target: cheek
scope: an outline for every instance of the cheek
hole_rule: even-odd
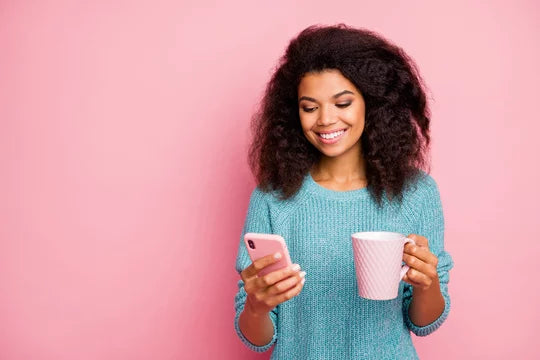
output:
[[[361,133],[363,132],[364,128],[364,121],[360,121],[356,123],[356,127],[358,132]]]
[[[304,136],[309,142],[314,143],[315,141],[316,135],[312,132],[308,130],[305,130],[304,132]]]
[[[363,130],[365,123],[364,113],[354,112],[350,112],[352,113],[347,114],[347,119],[346,121],[350,124],[355,127],[356,131],[360,131],[361,132]]]
[[[308,119],[305,118],[305,117],[300,119],[301,127],[304,133],[306,133],[310,131],[313,125],[313,122]]]

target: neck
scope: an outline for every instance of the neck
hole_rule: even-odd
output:
[[[311,173],[313,177],[323,181],[334,181],[340,183],[345,183],[357,180],[366,180],[365,162],[361,152],[361,147],[359,142],[347,152],[337,157],[330,157],[323,155],[318,163],[314,165]]]

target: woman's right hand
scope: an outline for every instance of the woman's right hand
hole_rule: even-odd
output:
[[[261,277],[257,275],[262,269],[278,261],[272,254],[256,260],[241,272],[241,277],[244,282],[244,289],[248,295],[246,301],[245,310],[249,311],[251,315],[260,316],[265,315],[278,305],[298,295],[303,288],[305,272],[300,272],[300,267],[297,263],[290,266],[267,274]]]

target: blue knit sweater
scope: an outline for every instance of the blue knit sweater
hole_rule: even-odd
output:
[[[306,273],[306,281],[300,294],[274,308],[270,313],[274,328],[274,336],[268,344],[256,347],[241,333],[238,321],[247,297],[242,279],[238,281],[238,291],[235,297],[235,329],[242,342],[253,351],[264,352],[273,346],[271,359],[418,359],[417,353],[411,340],[410,331],[419,336],[425,336],[436,330],[447,318],[450,308],[450,300],[448,292],[449,271],[453,266],[453,259],[444,249],[444,220],[438,186],[430,175],[422,171],[422,175],[416,183],[405,190],[403,202],[384,200],[384,207],[379,209],[366,188],[347,191],[337,191],[325,188],[315,182],[308,171],[300,190],[289,200],[279,200],[275,192],[264,193],[257,186],[252,192],[245,222],[240,240],[236,262],[236,269],[239,273],[252,263],[242,239],[245,233],[250,232],[279,234],[285,238],[293,263],[298,263]],[[430,325],[419,327],[412,323],[408,315],[408,310],[412,297],[412,286],[402,281],[400,285],[398,298],[391,300],[368,300],[358,296],[351,240],[351,234],[362,231],[393,231],[407,235],[413,233],[425,236],[429,242],[430,249],[438,258],[438,270],[441,291],[445,301],[444,312]]]

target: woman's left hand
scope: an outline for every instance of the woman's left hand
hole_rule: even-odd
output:
[[[410,234],[409,237],[415,240],[416,244],[407,243],[404,248],[403,260],[410,268],[402,280],[410,284],[416,289],[426,290],[430,288],[434,283],[438,284],[439,280],[437,270],[438,258],[434,254],[430,252],[428,244],[428,239],[420,235],[414,234]]]

